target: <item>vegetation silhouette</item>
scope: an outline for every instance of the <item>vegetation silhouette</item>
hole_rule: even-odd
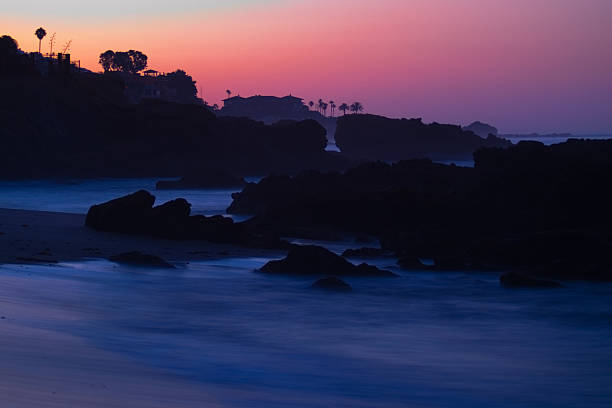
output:
[[[134,50],[130,50],[126,52],[117,52],[110,50],[108,50],[99,55],[99,63],[103,68],[105,72],[118,71],[135,75],[146,69],[148,62],[148,56],[141,52]]]
[[[350,111],[356,114],[360,113],[364,111],[364,109],[363,105],[359,102],[354,102],[354,103],[350,105]]]
[[[339,108],[339,110],[343,111],[343,114],[346,115],[346,113],[350,108],[348,104],[346,103],[342,103]]]
[[[43,27],[39,27],[35,32],[35,36],[39,39],[39,51],[37,52],[41,53],[41,49],[42,39],[47,35],[46,31]]]

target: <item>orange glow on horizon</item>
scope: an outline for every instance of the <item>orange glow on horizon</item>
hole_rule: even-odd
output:
[[[285,95],[290,93],[308,100],[361,101],[369,112],[397,116],[418,116],[430,121],[465,123],[474,120],[488,121],[507,131],[612,131],[612,54],[612,41],[605,12],[612,16],[612,2],[593,0],[578,5],[570,0],[520,0],[493,2],[486,0],[427,0],[335,1],[312,0],[279,2],[268,6],[256,6],[172,17],[145,17],[134,20],[92,21],[51,21],[44,23],[17,17],[2,23],[5,31],[16,38],[24,50],[38,49],[38,43],[32,32],[41,24],[50,33],[57,32],[57,50],[69,39],[73,39],[72,54],[88,69],[99,71],[98,55],[108,49],[120,50],[137,49],[149,55],[149,67],[164,72],[182,68],[195,78],[210,103],[219,103],[228,88],[244,96],[255,94]]]

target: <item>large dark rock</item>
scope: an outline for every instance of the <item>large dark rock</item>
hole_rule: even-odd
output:
[[[235,224],[231,218],[225,217],[219,215],[208,217],[202,215],[190,216],[190,205],[186,200],[181,198],[153,207],[155,197],[143,190],[130,195],[91,207],[86,218],[86,225],[97,230],[128,233],[146,235],[176,240],[204,240],[214,242],[270,248],[283,248],[287,244],[276,236],[248,231],[241,225]]]
[[[351,286],[337,277],[329,277],[327,278],[323,278],[318,280],[312,284],[312,288],[317,289],[329,291],[347,292],[352,290]]]
[[[369,277],[391,277],[396,275],[390,271],[381,270],[376,267],[363,263],[357,266],[349,262],[343,258],[322,247],[311,245],[304,246],[293,246],[289,251],[285,259],[267,262],[260,270],[265,273],[276,274],[299,275],[321,275],[344,276]]]
[[[394,119],[373,115],[348,115],[339,118],[335,138],[337,145],[343,153],[356,157],[374,160],[398,160],[416,158],[449,159],[469,159],[475,151],[483,147],[507,147],[511,145],[509,141],[497,138],[493,135],[483,138],[470,131],[465,131],[459,126],[434,123],[425,125],[420,119]]]
[[[563,287],[560,283],[553,281],[534,278],[524,274],[515,272],[504,273],[500,278],[500,282],[502,286],[512,288],[554,288]]]
[[[138,232],[146,227],[145,216],[151,213],[151,211],[156,198],[145,190],[140,190],[135,193],[100,204],[92,206],[87,213],[85,224],[89,227],[99,230],[119,232]]]
[[[110,261],[122,264],[137,266],[149,267],[170,268],[174,268],[174,266],[170,264],[158,256],[147,254],[142,253],[138,251],[133,251],[116,255],[109,258]]]

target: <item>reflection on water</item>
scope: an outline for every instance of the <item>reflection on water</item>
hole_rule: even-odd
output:
[[[202,384],[245,387],[266,392],[270,400],[257,403],[236,402],[227,406],[288,406],[277,398],[290,393],[313,396],[306,403],[292,402],[290,406],[340,406],[334,402],[348,397],[369,406],[468,407],[607,407],[612,399],[612,315],[612,285],[572,283],[560,290],[506,290],[499,287],[497,273],[403,273],[400,279],[346,279],[353,287],[353,293],[321,293],[308,288],[314,279],[267,276],[253,271],[269,259],[261,258],[241,258],[192,263],[171,271],[123,267],[104,261],[62,264],[58,267],[28,266],[0,266],[0,301],[31,303],[33,309],[55,310],[62,319],[38,318],[35,312],[24,324],[66,332],[87,340],[94,346],[161,369],[169,374]],[[378,259],[376,265],[393,269],[393,259]]]

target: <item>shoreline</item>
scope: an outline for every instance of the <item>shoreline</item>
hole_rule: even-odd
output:
[[[203,241],[174,241],[160,238],[98,231],[85,227],[85,215],[81,214],[0,208],[0,264],[54,264],[60,262],[74,261],[98,258],[107,258],[124,252],[137,251],[158,256],[169,262],[184,262],[232,257],[245,257],[265,255],[277,255],[280,251],[247,248],[226,244],[220,244]]]

